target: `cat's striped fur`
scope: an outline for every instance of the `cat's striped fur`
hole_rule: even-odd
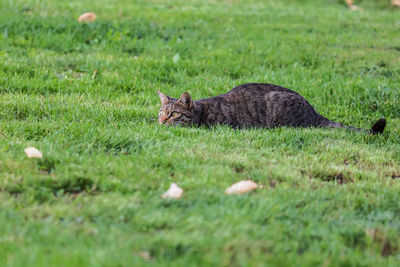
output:
[[[291,90],[277,85],[257,83],[250,83],[238,86],[226,93],[221,95],[196,101],[193,101],[189,93],[183,93],[179,99],[172,98],[159,91],[159,95],[162,103],[159,115],[159,123],[169,125],[213,125],[222,124],[237,128],[255,127],[272,128],[285,126],[294,127],[313,127],[346,128],[352,130],[369,132],[373,134],[382,133],[387,121],[383,118],[377,121],[371,129],[365,130],[349,126],[345,126],[340,123],[332,121],[317,113],[313,107],[299,94]]]

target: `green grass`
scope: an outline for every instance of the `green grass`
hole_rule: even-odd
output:
[[[0,265],[11,266],[274,266],[397,266],[400,259],[400,78],[399,11],[389,7],[389,1],[361,1],[361,12],[350,12],[340,0],[302,1],[279,0],[227,1],[105,1],[0,0]],[[352,126],[367,128],[384,114],[389,124],[383,136],[373,136],[341,130],[283,128],[274,130],[252,129],[237,131],[226,127],[204,128],[176,128],[158,126],[157,119],[159,101],[157,89],[175,97],[187,90],[196,99],[217,95],[245,82],[262,82],[278,84],[300,92],[322,115]],[[229,185],[243,179],[252,179],[264,187],[245,195],[228,196],[223,193]],[[161,199],[161,195],[174,181],[185,190],[184,198],[174,201]],[[99,20],[92,24],[78,24],[77,17],[85,11],[96,11]],[[38,147],[44,154],[44,160],[28,159],[22,150],[29,146]],[[100,73],[93,78],[95,69]]]

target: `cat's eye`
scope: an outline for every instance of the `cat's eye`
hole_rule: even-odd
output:
[[[180,114],[177,112],[172,112],[171,115],[172,117],[176,117]]]
[[[159,114],[161,116],[165,116],[165,115],[164,111],[160,111]]]

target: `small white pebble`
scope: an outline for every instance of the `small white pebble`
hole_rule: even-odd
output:
[[[24,150],[24,151],[26,154],[28,158],[35,158],[42,159],[43,157],[42,153],[37,149],[33,147],[29,147]]]
[[[176,199],[181,197],[183,193],[183,189],[179,188],[176,183],[172,183],[170,187],[162,196],[162,198],[172,198]]]
[[[400,7],[400,0],[393,0],[391,1],[392,5],[392,6],[396,7]]]
[[[359,10],[359,7],[355,5],[351,5],[350,7],[349,5],[349,9],[353,11],[355,11]]]
[[[147,261],[152,259],[152,258],[149,252],[145,251],[140,251],[139,254],[143,259]]]
[[[93,22],[95,21],[97,17],[95,13],[91,12],[86,12],[79,16],[78,21],[78,22],[82,23],[80,22]]]
[[[257,188],[258,186],[256,183],[250,180],[243,180],[241,181],[236,183],[227,188],[225,192],[228,194],[242,194],[253,190]]]
[[[174,63],[178,63],[178,62],[180,59],[180,54],[178,53],[174,55],[173,60]]]

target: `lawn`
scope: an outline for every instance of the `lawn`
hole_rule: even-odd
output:
[[[399,266],[400,252],[400,11],[390,7],[389,1],[361,1],[361,11],[351,11],[339,0],[281,0],[127,1],[108,1],[0,0],[0,266],[338,266]],[[324,116],[348,125],[367,128],[383,115],[389,122],[384,134],[375,136],[338,129],[256,129],[236,130],[225,127],[185,128],[158,126],[157,117],[160,102],[157,89],[175,97],[188,90],[195,100],[224,93],[241,83],[260,82],[277,84],[299,92]],[[227,195],[223,193],[230,184],[249,178],[262,186],[244,195]],[[160,197],[174,181],[186,191],[181,199],[167,200]],[[31,145],[43,151],[43,159],[28,159],[23,150]],[[96,23],[77,23],[78,15],[88,11],[97,13]]]

